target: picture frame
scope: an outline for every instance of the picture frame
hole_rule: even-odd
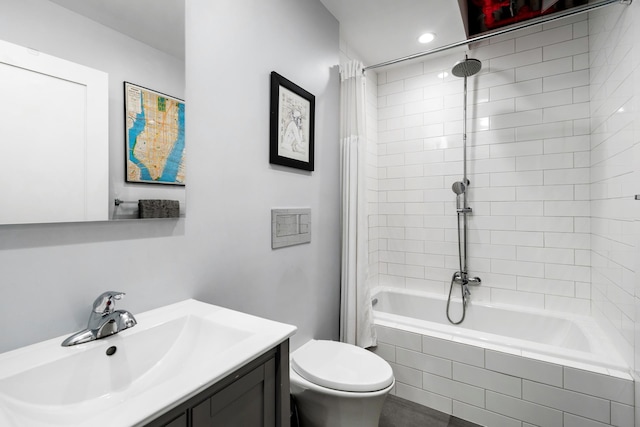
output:
[[[184,100],[141,86],[124,81],[125,125],[125,181],[129,183],[141,183],[186,186],[185,156],[185,105]]]
[[[314,171],[315,96],[274,71],[271,75],[270,140],[270,163],[310,171]]]

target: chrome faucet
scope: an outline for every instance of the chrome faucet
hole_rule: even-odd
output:
[[[453,277],[452,282],[459,283],[462,287],[462,294],[463,302],[465,306],[469,301],[471,293],[468,286],[472,285],[476,286],[481,285],[482,281],[479,277],[469,277],[467,272],[463,272],[457,271]]]
[[[115,310],[115,300],[120,300],[125,294],[121,292],[107,291],[102,294],[94,301],[93,306],[88,322],[87,328],[70,336],[63,341],[62,346],[71,346],[103,338],[112,335],[136,325],[137,321],[131,313],[125,310]]]

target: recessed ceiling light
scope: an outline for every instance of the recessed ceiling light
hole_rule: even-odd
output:
[[[428,43],[432,42],[435,38],[437,36],[433,33],[423,33],[418,39],[419,43],[425,44]]]

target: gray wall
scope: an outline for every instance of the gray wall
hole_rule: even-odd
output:
[[[293,341],[294,348],[312,337],[337,339],[339,302],[339,187],[338,115],[339,89],[337,64],[339,56],[338,23],[317,0],[276,0],[218,1],[187,0],[186,81],[188,160],[188,212],[186,220],[141,222],[137,221],[19,226],[0,226],[0,324],[4,326],[0,340],[0,352],[72,332],[85,324],[91,302],[102,290],[113,289],[127,292],[127,297],[118,305],[136,313],[191,297],[299,326]],[[310,174],[268,164],[269,106],[269,72],[276,71],[316,95],[316,171]],[[3,12],[0,22],[0,39],[36,47],[30,40],[31,24],[43,39],[61,39],[72,53],[95,48],[100,59],[112,53],[95,47],[91,40],[70,38],[62,28],[71,24],[65,19],[78,19],[46,2],[0,0]],[[312,243],[274,251],[270,249],[270,209],[274,207],[310,207],[312,211]],[[86,64],[116,74],[119,86],[129,72],[105,59],[103,66]],[[94,24],[86,23],[87,36],[99,33],[100,43],[109,44],[108,36]],[[33,13],[20,16],[26,9]]]

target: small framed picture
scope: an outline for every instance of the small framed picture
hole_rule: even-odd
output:
[[[185,156],[185,105],[184,101],[150,89],[124,81],[125,115],[125,133],[126,149],[125,158],[126,166],[125,170],[126,182],[181,185],[186,185]]]
[[[315,96],[275,72],[271,72],[271,79],[270,140],[270,163],[310,171],[314,171],[314,130]]]

